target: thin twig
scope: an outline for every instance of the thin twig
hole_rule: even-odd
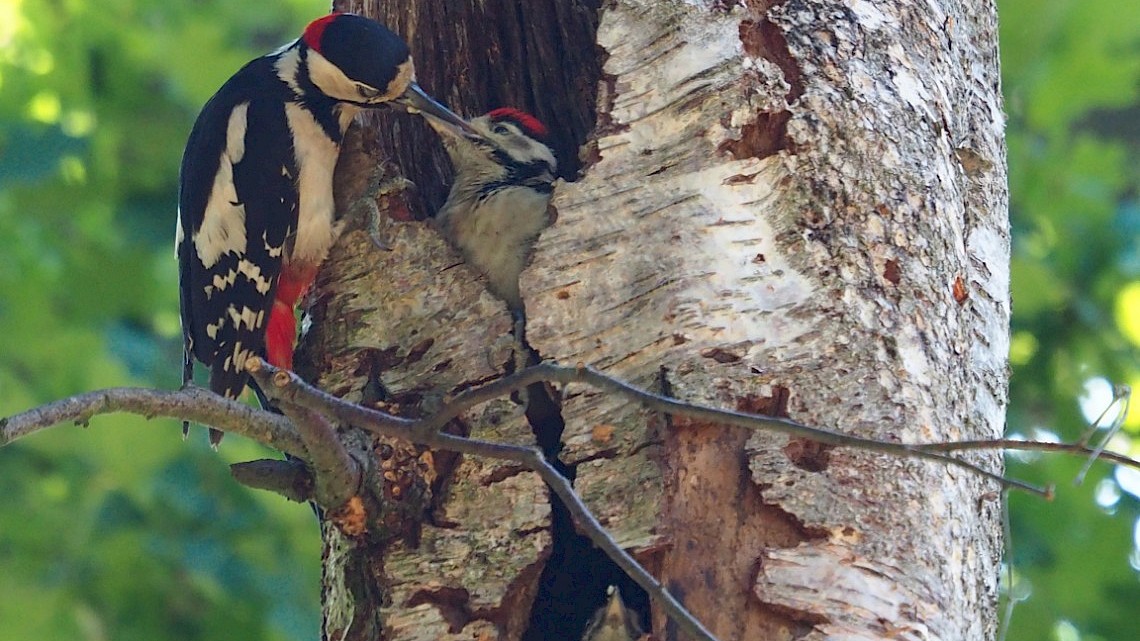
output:
[[[717,641],[716,637],[698,620],[651,574],[614,540],[576,493],[568,480],[552,466],[538,449],[518,446],[505,446],[510,448],[497,457],[492,449],[472,448],[469,454],[516,461],[537,473],[563,501],[578,530],[584,534],[653,599],[678,626],[685,637],[710,641]],[[439,449],[455,450],[461,445],[492,445],[496,451],[503,446],[493,443],[475,441],[439,432],[432,439]]]
[[[1008,493],[1003,492],[1001,507],[1002,513],[1002,527],[1005,546],[1007,593],[1007,601],[999,624],[998,641],[1006,641],[1016,603],[1014,585],[1013,558],[1014,552],[1013,547],[1014,543],[1011,525]]]
[[[648,409],[673,416],[758,430],[767,430],[810,439],[819,442],[906,457],[920,458],[957,466],[998,483],[1001,487],[1018,489],[1049,498],[1051,490],[1013,479],[1009,479],[961,459],[909,445],[849,435],[804,425],[791,420],[699,406],[648,392],[586,366],[568,367],[542,363],[460,394],[450,400],[440,412],[425,419],[415,429],[418,436],[430,431],[436,431],[453,418],[475,406],[520,390],[531,384],[544,381],[564,384],[583,383],[602,390],[612,392],[638,402]]]
[[[1095,431],[1105,414],[1121,400],[1122,404],[1100,443],[1091,454],[1086,462],[1078,473],[1074,481],[1074,485],[1081,485],[1093,464],[1103,453],[1110,442],[1122,427],[1128,415],[1131,395],[1131,388],[1127,385],[1115,385],[1113,391],[1113,399],[1089,429]],[[1087,444],[1088,435],[1082,439],[1082,444]]]
[[[1032,441],[1016,439],[991,439],[989,440],[975,440],[939,443],[916,444],[911,447],[929,452],[945,452],[979,450],[1001,450],[1053,452],[1068,454],[1075,456],[1089,456],[1097,450],[1079,442],[1058,442]],[[1140,461],[1121,454],[1109,451],[1103,451],[1097,456],[1100,459],[1135,469],[1140,470]]]
[[[200,388],[191,386],[177,391],[165,391],[129,387],[111,388],[82,394],[52,402],[0,420],[0,446],[6,445],[35,432],[62,423],[73,423],[85,426],[94,416],[120,412],[130,413],[150,419],[160,417],[191,421],[216,427],[225,431],[242,435],[280,451],[304,458],[308,455],[305,446],[293,425],[286,417],[267,413]]]

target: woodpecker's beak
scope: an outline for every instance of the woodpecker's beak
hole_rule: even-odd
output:
[[[424,118],[434,130],[442,136],[446,145],[449,138],[452,140],[465,140],[470,141],[483,140],[484,136],[474,129],[470,124],[465,121],[460,125],[431,116],[428,116]]]
[[[416,83],[412,82],[401,96],[392,101],[410,113],[418,113],[426,117],[429,123],[435,128],[442,124],[461,133],[469,135],[477,135],[473,128],[463,119],[435,100],[420,88]]]

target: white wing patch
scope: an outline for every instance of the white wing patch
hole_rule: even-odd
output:
[[[207,298],[211,297],[214,290],[221,292],[225,290],[236,282],[237,272],[236,270],[232,270],[224,277],[219,274],[214,274],[212,284],[214,289],[207,292]]]
[[[241,161],[244,154],[244,138],[246,130],[248,102],[233,108],[227,126],[226,147],[223,151],[201,225],[192,238],[198,257],[207,270],[214,266],[222,255],[227,253],[244,254],[246,246],[244,206],[238,202],[233,176],[233,165]]]
[[[260,267],[247,259],[242,258],[239,262],[236,270],[231,269],[225,276],[218,274],[213,275],[212,283],[205,288],[207,299],[211,298],[214,292],[223,292],[235,283],[239,274],[244,276],[253,283],[257,291],[263,295],[267,295],[273,285],[269,278],[264,277]]]

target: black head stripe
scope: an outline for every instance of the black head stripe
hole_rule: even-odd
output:
[[[337,114],[338,109],[337,102],[327,96],[313,83],[308,70],[307,49],[301,52],[296,81],[301,94],[297,99],[298,103],[313,115],[314,119],[319,123],[322,129],[329,138],[338,144],[342,141],[342,134]]]
[[[552,174],[552,170],[549,164],[543,160],[539,160],[528,163],[511,165],[508,179],[517,184],[524,184],[533,185],[540,182],[552,183],[553,178]]]
[[[484,198],[504,188],[519,186],[525,186],[541,193],[551,193],[553,189],[553,173],[549,164],[542,160],[526,163],[511,162],[506,153],[495,149],[496,160],[504,165],[509,170],[503,179],[490,182],[482,186],[479,191],[479,197]]]
[[[401,38],[384,26],[370,19],[351,14],[341,14],[329,22],[321,34],[320,51],[328,60],[350,78],[385,92],[396,77],[400,66],[410,58],[410,52],[406,44]]]

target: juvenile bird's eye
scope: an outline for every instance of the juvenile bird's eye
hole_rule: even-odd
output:
[[[366,85],[361,85],[357,84],[357,90],[359,95],[364,98],[369,99],[377,97],[381,95],[381,91],[378,90]]]
[[[497,124],[492,128],[492,132],[496,134],[502,135],[506,135],[510,133],[510,129],[506,126],[501,124]]]

